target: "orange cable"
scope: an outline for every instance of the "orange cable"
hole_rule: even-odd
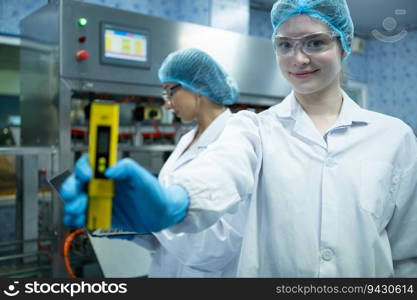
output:
[[[66,238],[64,244],[64,260],[66,268],[68,273],[71,278],[76,278],[76,276],[73,271],[70,264],[69,259],[69,253],[72,241],[78,235],[84,232],[85,230],[82,228],[80,228],[70,233]]]

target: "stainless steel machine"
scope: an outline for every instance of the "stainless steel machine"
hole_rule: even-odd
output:
[[[160,96],[161,88],[157,76],[157,72],[163,60],[170,52],[187,47],[199,48],[211,54],[238,82],[242,95],[236,107],[266,108],[278,102],[289,93],[290,88],[277,68],[270,41],[213,28],[149,16],[72,0],[52,0],[45,6],[23,19],[21,23],[22,40],[21,49],[21,145],[25,147],[53,147],[56,152],[56,167],[54,171],[58,173],[73,167],[74,159],[87,149],[85,134],[87,121],[84,113],[91,101],[98,98],[116,101],[121,104],[121,135],[119,135],[121,156],[130,155],[157,173],[167,153],[173,149],[178,128],[167,112],[161,109],[163,102]],[[51,227],[58,237],[62,237],[65,230],[62,226],[62,203],[55,194]],[[60,238],[55,241],[54,277],[65,276],[59,256]]]

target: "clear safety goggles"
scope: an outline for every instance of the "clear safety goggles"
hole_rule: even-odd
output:
[[[161,96],[165,102],[170,103],[171,99],[175,93],[175,91],[182,87],[182,85],[181,84],[177,84],[166,88],[162,91]]]
[[[312,55],[324,52],[330,49],[335,38],[338,37],[338,34],[331,32],[316,32],[318,33],[308,34],[297,37],[292,37],[277,35],[273,38],[274,47],[277,54],[281,56],[293,56],[295,53],[295,48],[299,45],[303,53],[307,55]]]

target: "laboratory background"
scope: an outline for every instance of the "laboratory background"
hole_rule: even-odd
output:
[[[33,0],[0,0],[0,277],[25,278],[29,277],[48,278],[77,277],[86,278],[109,277],[146,277],[150,261],[149,253],[131,241],[94,237],[83,231],[72,231],[62,225],[62,202],[56,190],[65,170],[72,171],[75,160],[88,151],[88,113],[93,100],[113,101],[119,104],[120,114],[118,141],[118,157],[132,157],[156,176],[181,136],[194,125],[183,124],[164,106],[157,72],[164,58],[173,51],[188,47],[200,48],[213,56],[237,81],[241,95],[238,101],[230,107],[232,111],[249,110],[260,112],[281,101],[290,91],[290,87],[280,72],[275,61],[271,40],[270,10],[274,0]],[[344,65],[343,88],[362,107],[402,119],[417,133],[417,0],[347,0],[356,27],[351,56]]]

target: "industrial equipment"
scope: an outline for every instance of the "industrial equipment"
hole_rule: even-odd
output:
[[[238,82],[241,94],[240,101],[231,109],[235,111],[244,107],[259,111],[277,103],[287,95],[290,89],[276,65],[273,50],[269,40],[203,26],[154,17],[127,11],[71,0],[52,0],[46,5],[23,19],[21,23],[21,113],[21,135],[20,144],[24,147],[53,147],[56,158],[56,167],[50,175],[54,176],[68,169],[72,170],[75,159],[88,151],[87,129],[89,125],[89,111],[93,102],[97,100],[107,100],[118,104],[120,109],[118,154],[119,158],[128,156],[136,160],[156,175],[174,147],[180,133],[190,129],[178,123],[169,111],[162,107],[164,102],[160,96],[161,86],[156,74],[164,58],[173,51],[188,47],[200,48],[215,58]],[[62,241],[69,230],[62,225],[62,202],[54,193],[50,230],[54,232],[52,274],[53,278],[67,276],[60,252]],[[114,253],[121,247],[115,240]],[[147,266],[147,261],[144,255],[142,266]],[[141,268],[139,262],[136,271]],[[97,245],[96,252],[101,250]]]

